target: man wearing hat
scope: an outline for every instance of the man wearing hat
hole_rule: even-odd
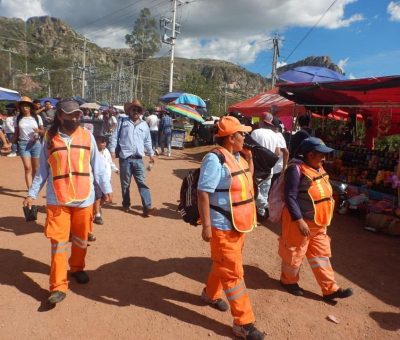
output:
[[[152,207],[150,189],[145,183],[145,168],[144,161],[145,153],[149,154],[150,163],[154,164],[154,153],[152,146],[150,131],[147,123],[140,118],[143,112],[143,108],[139,100],[135,100],[124,104],[124,109],[128,117],[119,119],[117,127],[113,133],[110,141],[109,148],[113,158],[119,157],[120,179],[123,198],[122,204],[124,211],[129,211],[131,203],[130,196],[130,186],[132,175],[138,187],[139,193],[141,197],[144,217],[149,217],[154,210]]]
[[[327,147],[320,138],[310,137],[303,140],[298,149],[299,158],[295,158],[290,162],[285,174],[284,200],[286,205],[282,214],[282,232],[279,242],[279,254],[282,259],[281,278],[281,285],[290,293],[297,296],[303,296],[303,289],[298,285],[300,268],[303,258],[307,258],[316,279],[322,291],[323,299],[327,301],[351,296],[353,292],[351,288],[344,289],[339,287],[334,278],[334,273],[330,261],[331,254],[330,239],[326,231],[332,220],[334,208],[334,200],[332,196],[332,188],[329,181],[329,177],[322,166],[326,154],[334,150]]]
[[[105,196],[105,201],[111,201],[111,186],[110,181],[105,171],[105,167],[96,145],[93,135],[84,128],[80,127],[80,117],[82,113],[77,102],[69,97],[58,102],[55,118],[44,139],[43,146],[40,156],[40,166],[26,197],[22,205],[30,207],[47,181],[46,197],[47,201],[47,215],[45,227],[45,236],[51,240],[51,262],[49,303],[54,304],[62,301],[65,297],[68,289],[67,270],[67,255],[69,240],[72,242],[69,262],[71,274],[79,284],[88,283],[89,278],[84,270],[87,247],[88,233],[92,229],[93,209],[95,194],[93,185],[94,181],[98,184]]]
[[[262,146],[279,156],[283,150],[287,148],[282,138],[281,140],[275,131],[276,127],[273,123],[274,116],[269,112],[264,112],[263,119],[260,123],[260,128],[253,131],[251,137]],[[273,173],[271,173],[268,177],[259,179],[258,188],[258,194],[256,202],[257,210],[257,214],[260,221],[266,220],[268,217],[268,194],[271,184],[271,180]]]
[[[254,326],[255,319],[245,285],[242,258],[245,234],[251,231],[257,225],[254,197],[254,190],[252,176],[254,168],[251,151],[243,148],[246,133],[251,131],[251,127],[242,125],[236,117],[226,116],[220,119],[216,125],[218,130],[215,136],[218,147],[204,157],[201,165],[198,186],[198,205],[202,227],[202,237],[204,241],[210,242],[212,265],[206,285],[201,295],[202,300],[215,309],[226,312],[230,307],[233,320],[233,331],[235,335],[245,339],[263,339],[265,335]],[[222,298],[223,292],[229,302],[229,306]]]

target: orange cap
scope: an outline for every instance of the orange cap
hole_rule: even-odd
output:
[[[249,132],[253,129],[249,126],[242,125],[238,119],[234,117],[230,116],[224,116],[218,121],[216,125],[218,129],[217,133],[214,135],[218,137],[223,137],[231,135],[237,132]]]

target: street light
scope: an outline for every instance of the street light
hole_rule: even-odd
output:
[[[47,72],[48,82],[48,96],[50,99],[51,95],[51,91],[50,80],[51,82],[50,75],[50,70],[44,67],[36,67],[36,71],[40,71],[42,75],[43,74]]]

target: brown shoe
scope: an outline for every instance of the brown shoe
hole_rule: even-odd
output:
[[[92,233],[88,233],[88,240],[89,242],[93,242],[96,241],[96,236]]]
[[[145,208],[143,211],[143,216],[146,217],[150,217],[150,215],[154,215],[156,211],[156,208]]]

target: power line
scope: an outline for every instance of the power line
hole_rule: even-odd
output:
[[[288,56],[284,61],[287,62],[287,61],[296,50],[305,40],[312,32],[319,23],[328,12],[333,6],[337,1],[338,0],[334,0],[331,4],[314,25],[305,35],[298,43]]]

